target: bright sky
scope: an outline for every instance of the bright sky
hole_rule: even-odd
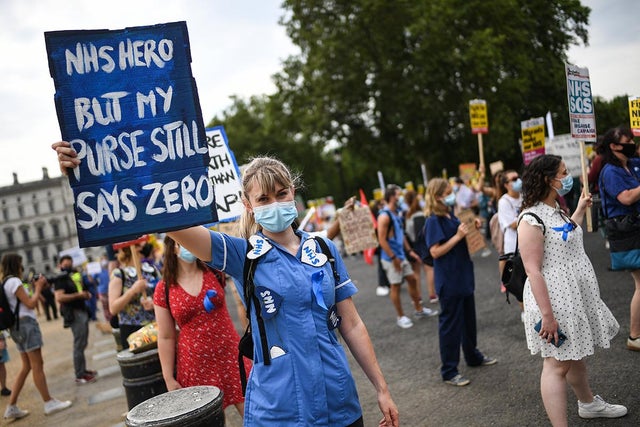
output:
[[[0,5],[0,126],[4,136],[0,144],[0,186],[13,183],[12,173],[17,171],[20,183],[38,180],[42,177],[41,167],[47,166],[50,176],[59,176],[56,158],[49,145],[61,138],[53,100],[54,86],[49,74],[43,32],[56,30],[112,29],[186,20],[191,44],[193,74],[196,80],[205,123],[231,104],[229,97],[234,94],[244,97],[275,91],[271,76],[280,69],[282,60],[297,51],[278,22],[281,15],[280,0],[249,0],[235,1],[213,0],[113,0],[102,2],[75,0],[40,0],[36,2],[20,0],[1,0]],[[608,99],[625,94],[640,96],[640,34],[635,30],[640,12],[640,3],[636,0],[582,0],[592,8],[589,46],[572,49],[569,53],[570,62],[589,69],[594,94]]]

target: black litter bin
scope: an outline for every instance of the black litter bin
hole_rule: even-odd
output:
[[[157,348],[138,353],[133,353],[127,349],[116,354],[123,378],[123,385],[125,390],[129,410],[130,409],[150,398],[161,394],[167,392],[166,385],[163,379],[159,357]]]
[[[172,391],[151,398],[136,406],[128,412],[125,423],[129,427],[224,427],[225,422],[223,406],[223,393],[215,386],[195,386]]]

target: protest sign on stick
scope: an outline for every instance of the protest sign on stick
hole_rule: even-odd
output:
[[[354,206],[354,209],[340,209],[338,216],[338,221],[340,221],[340,230],[344,244],[346,253],[351,254],[361,252],[373,247],[374,249],[378,244],[371,212],[368,206]]]
[[[459,220],[463,223],[467,224],[469,231],[465,237],[468,248],[470,254],[474,254],[482,249],[487,248],[486,243],[484,238],[480,231],[476,228],[475,224],[476,216],[472,210],[468,209],[460,212],[458,216]]]
[[[488,134],[488,118],[486,101],[479,99],[469,100],[469,106],[472,134],[476,134],[478,139],[479,163],[480,172],[484,172],[485,166],[483,148],[483,143],[482,134]]]
[[[133,239],[145,233],[176,230],[194,225],[217,221],[213,186],[208,175],[209,155],[196,86],[191,70],[191,58],[186,22],[175,22],[160,25],[127,28],[120,30],[82,30],[46,32],[45,37],[50,73],[54,80],[56,109],[62,137],[77,151],[81,164],[69,174],[74,200],[74,208],[80,246],[87,247]]]
[[[629,107],[630,127],[632,131],[634,136],[640,136],[640,97],[636,96],[629,96],[628,99]]]
[[[545,142],[544,119],[540,117],[538,118],[534,118],[527,120],[521,122],[522,149],[523,155],[523,161],[526,166],[536,157],[545,153]]]
[[[581,167],[581,173],[583,185],[583,193],[588,193],[588,175],[586,165],[586,158],[584,142],[595,142],[597,138],[594,107],[588,69],[565,63],[570,125],[572,137],[578,140],[580,145]],[[591,207],[587,207],[586,217],[587,221],[587,231],[593,231],[591,211]]]

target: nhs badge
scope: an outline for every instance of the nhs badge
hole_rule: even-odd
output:
[[[247,258],[252,259],[256,259],[268,252],[272,247],[268,240],[263,237],[256,235],[252,235],[249,239],[249,241],[254,248],[247,254]]]
[[[261,312],[262,318],[266,320],[271,318],[275,316],[279,310],[283,299],[281,296],[274,291],[267,288],[261,286],[257,286],[256,291],[258,295],[258,298],[261,304]]]
[[[327,325],[329,330],[331,330],[335,329],[339,327],[341,323],[341,316],[338,315],[336,305],[334,305],[328,310],[327,317]]]
[[[316,243],[314,239],[307,239],[304,243],[302,247],[301,256],[301,261],[302,263],[316,267],[320,267],[324,265],[328,260],[327,256],[321,252],[319,253],[316,252]]]

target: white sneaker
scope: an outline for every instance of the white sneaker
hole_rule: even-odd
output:
[[[492,252],[490,248],[485,247],[482,251],[480,256],[484,258],[490,256]]]
[[[627,414],[627,409],[625,406],[621,405],[610,404],[604,401],[599,395],[595,395],[593,402],[586,404],[578,401],[579,413],[579,417],[588,419],[595,418],[616,418],[621,417]]]
[[[44,411],[45,415],[50,415],[68,408],[72,405],[72,401],[60,401],[54,398],[44,403]]]
[[[15,405],[8,405],[5,411],[4,416],[5,419],[19,419],[25,417],[29,415],[29,411],[20,409]]]
[[[422,311],[418,311],[414,312],[414,316],[417,318],[424,318],[436,316],[440,313],[437,309],[431,309],[424,307],[423,307]]]
[[[405,329],[409,328],[413,326],[413,322],[406,316],[402,316],[397,319],[397,325],[402,328]]]
[[[378,286],[376,289],[376,295],[379,296],[387,296],[389,293],[389,288],[384,286]]]

